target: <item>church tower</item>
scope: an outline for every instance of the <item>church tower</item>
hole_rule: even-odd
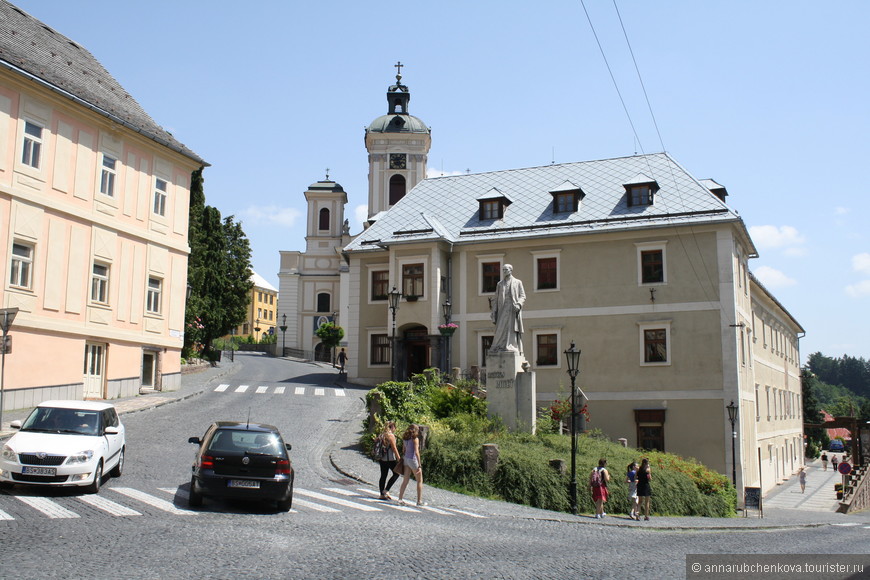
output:
[[[374,120],[365,131],[365,143],[369,159],[369,182],[368,219],[372,220],[378,214],[389,209],[420,181],[426,177],[427,158],[431,143],[431,131],[422,120],[409,114],[408,109],[410,94],[408,87],[401,83],[401,69],[403,65],[399,62],[393,66],[397,67],[396,84],[390,86],[387,91],[388,113]]]

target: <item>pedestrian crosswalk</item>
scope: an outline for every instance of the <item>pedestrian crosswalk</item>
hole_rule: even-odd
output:
[[[61,495],[53,494],[49,497],[34,494],[34,490],[15,488],[0,494],[0,522],[17,520],[30,521],[37,517],[54,520],[63,520],[100,517],[114,517],[125,518],[164,514],[186,517],[205,517],[222,513],[224,507],[221,502],[207,501],[204,508],[195,510],[187,508],[187,488],[163,487],[147,492],[129,487],[104,486],[98,495]],[[488,516],[452,507],[401,505],[394,501],[387,502],[379,499],[377,491],[364,487],[328,487],[315,490],[296,487],[291,514],[317,513],[330,515],[346,512],[375,514],[396,512],[412,514],[428,513],[446,517],[458,517],[485,518]]]
[[[213,389],[213,392],[220,393],[236,393],[269,394],[282,395],[286,393],[291,393],[295,395],[323,396],[344,397],[348,396],[344,388],[334,388],[306,386],[294,386],[289,391],[285,385],[275,385],[261,384],[257,385],[243,384],[233,386],[229,384],[221,384]]]

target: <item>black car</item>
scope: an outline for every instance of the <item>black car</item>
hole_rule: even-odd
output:
[[[202,505],[203,497],[249,499],[277,501],[278,510],[287,511],[292,508],[294,473],[288,454],[291,444],[285,444],[277,428],[271,425],[222,421],[211,424],[202,438],[190,437],[189,442],[200,445],[193,465],[189,496],[189,506],[196,507]]]

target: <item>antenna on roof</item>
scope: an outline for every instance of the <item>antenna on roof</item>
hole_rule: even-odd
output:
[[[555,148],[553,145],[552,150],[551,164],[555,164]]]
[[[250,408],[249,406],[246,428],[247,429],[249,430],[250,422]]]

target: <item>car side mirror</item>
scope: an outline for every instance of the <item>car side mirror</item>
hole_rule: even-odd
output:
[[[107,435],[115,435],[119,434],[119,430],[117,427],[113,426],[109,426],[105,428],[104,433]]]
[[[285,443],[285,447],[288,451],[292,450],[292,445],[288,443]]]
[[[188,442],[190,443],[201,444],[201,441],[199,437],[189,437]]]
[[[15,420],[10,423],[10,428],[15,429],[20,429],[22,424],[20,420]]]

